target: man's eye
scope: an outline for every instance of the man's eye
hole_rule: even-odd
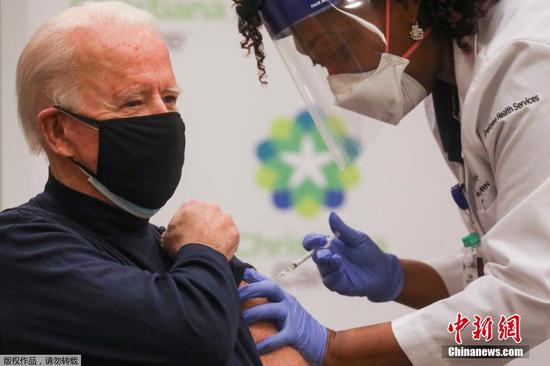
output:
[[[131,100],[133,101],[129,101],[124,104],[124,107],[136,107],[142,105],[142,101],[140,100]]]
[[[177,97],[175,96],[165,96],[163,99],[166,104],[175,104],[177,101]]]

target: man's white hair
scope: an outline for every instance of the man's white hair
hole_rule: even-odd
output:
[[[108,1],[104,2],[86,2],[78,6],[70,8],[62,12],[40,27],[34,34],[20,56],[17,68],[16,83],[18,106],[19,120],[29,147],[34,154],[38,154],[42,150],[37,125],[37,115],[45,107],[57,105],[78,110],[82,102],[79,91],[79,81],[75,55],[76,43],[86,41],[77,39],[73,36],[75,30],[96,28],[100,30],[102,25],[138,26],[158,32],[157,24],[155,18],[149,13],[119,1]]]

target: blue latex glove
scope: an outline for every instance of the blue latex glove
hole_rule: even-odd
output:
[[[268,353],[285,346],[291,346],[297,350],[313,365],[322,365],[328,336],[327,329],[323,326],[306,311],[293,296],[285,292],[272,280],[249,268],[245,270],[244,279],[250,284],[239,288],[239,294],[242,301],[257,298],[267,298],[269,303],[256,306],[244,312],[243,316],[246,322],[250,324],[260,321],[271,321],[276,323],[279,332],[258,343],[257,348],[260,354]]]
[[[316,263],[326,287],[331,290],[347,296],[365,296],[373,302],[391,301],[398,297],[403,287],[403,272],[399,261],[396,256],[384,253],[366,234],[355,230],[345,224],[337,214],[331,213],[329,220],[330,227],[335,236],[328,248],[323,248],[327,243],[328,238],[324,235],[316,234],[307,234],[303,241],[303,245],[306,250],[314,250],[313,259]]]

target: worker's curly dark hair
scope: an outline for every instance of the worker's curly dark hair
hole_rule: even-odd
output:
[[[440,38],[450,40],[456,40],[458,44],[462,49],[469,50],[470,45],[462,40],[466,37],[476,33],[477,29],[478,20],[484,16],[491,0],[422,0],[420,4],[420,10],[419,21],[423,27],[431,27]],[[396,0],[405,5],[409,0]]]
[[[432,27],[433,31],[442,39],[455,40],[462,49],[469,50],[469,45],[464,41],[464,37],[474,34],[477,30],[477,20],[485,15],[487,5],[491,0],[421,0],[419,22],[424,27]],[[264,63],[265,57],[263,39],[260,30],[262,23],[259,11],[263,0],[233,0],[238,17],[238,28],[240,33],[244,38],[241,42],[241,47],[250,53],[254,51],[258,69],[259,79],[262,84],[266,84],[266,69]],[[405,5],[409,0],[395,0]]]
[[[233,0],[237,14],[239,18],[238,23],[238,27],[240,34],[245,38],[241,42],[241,48],[246,49],[250,55],[251,49],[253,49],[257,64],[259,79],[262,84],[266,84],[266,71],[264,63],[265,57],[263,39],[260,29],[262,22],[259,11],[263,0]]]

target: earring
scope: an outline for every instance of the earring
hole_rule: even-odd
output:
[[[417,20],[412,26],[410,34],[411,38],[416,41],[422,40],[424,37],[424,32]]]

